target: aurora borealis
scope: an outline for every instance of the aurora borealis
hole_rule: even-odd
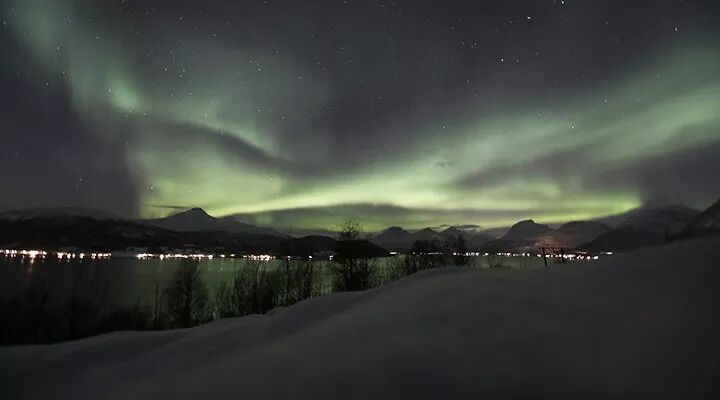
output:
[[[720,6],[714,1],[346,1],[324,2],[282,1],[161,1],[20,0],[3,2],[0,79],[2,145],[0,149],[1,209],[71,205],[98,208],[126,216],[161,216],[185,207],[201,207],[216,216],[236,214],[253,223],[284,228],[330,228],[350,217],[374,230],[397,224],[410,228],[447,224],[505,225],[527,217],[550,223],[619,213],[649,202],[682,202],[702,208],[718,198],[720,178]]]

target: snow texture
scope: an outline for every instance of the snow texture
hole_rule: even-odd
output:
[[[371,291],[323,296],[260,316],[225,320],[192,329],[149,333],[123,332],[54,345],[0,349],[0,399],[25,398],[72,399],[85,398],[126,399],[226,398],[301,399],[566,398],[599,399],[720,398],[719,311],[720,238],[715,237],[653,248],[607,258],[596,263],[559,265],[537,270],[479,270],[456,268],[428,271]]]

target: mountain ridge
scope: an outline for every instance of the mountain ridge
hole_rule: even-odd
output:
[[[217,218],[210,215],[203,209],[195,207],[173,214],[163,218],[151,219],[142,219],[137,221],[142,224],[151,225],[179,232],[198,231],[215,231],[222,232],[262,234],[283,237],[289,236],[270,228],[263,228],[226,218]]]
[[[443,241],[462,236],[469,250],[493,250],[504,251],[541,246],[575,248],[594,251],[617,251],[657,244],[685,237],[717,233],[720,229],[720,199],[701,212],[683,205],[653,206],[642,207],[617,215],[598,219],[571,221],[550,226],[527,219],[519,221],[508,228],[474,231],[478,225],[442,225],[445,229],[439,231],[428,227],[416,230],[408,230],[398,226],[391,226],[369,237],[370,242],[391,251],[407,252],[416,241]],[[102,242],[92,236],[105,237],[112,246],[146,241],[153,246],[166,241],[174,246],[183,241],[209,244],[213,240],[228,241],[237,245],[244,240],[252,247],[282,239],[287,240],[293,237],[270,228],[260,227],[238,221],[230,217],[215,218],[201,208],[190,208],[163,218],[147,219],[126,219],[101,211],[77,207],[13,210],[0,213],[0,222],[9,229],[5,233],[5,246],[10,242],[12,232],[22,232],[23,239],[16,242],[45,244],[72,241],[82,244],[81,238],[94,246],[101,246]],[[498,237],[487,235],[489,231],[505,233]],[[332,232],[321,236],[334,240]],[[28,231],[29,227],[36,229],[35,233]],[[33,237],[43,239],[33,241]],[[459,229],[465,226],[471,229]]]

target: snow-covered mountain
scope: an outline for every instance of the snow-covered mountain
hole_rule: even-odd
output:
[[[586,243],[580,245],[579,248],[586,251],[598,252],[605,251],[614,252],[634,250],[643,247],[661,245],[669,242],[671,238],[663,234],[651,231],[641,230],[635,228],[631,226],[622,226],[611,230]]]
[[[537,223],[531,219],[527,219],[519,222],[512,226],[508,232],[500,238],[501,240],[516,241],[533,241],[544,235],[553,234],[553,230],[547,225]]]
[[[497,239],[486,243],[481,249],[487,251],[532,250],[537,247],[553,247],[574,248],[593,239],[611,229],[602,223],[594,221],[573,221],[563,224],[556,230],[545,224],[540,224],[531,219],[518,222],[512,226],[504,235]]]
[[[139,222],[145,224],[155,226],[174,231],[182,232],[197,231],[211,231],[235,233],[260,234],[282,237],[288,236],[270,228],[264,228],[224,218],[216,218],[208,214],[202,208],[193,208],[188,210],[177,213],[164,218],[139,220]]]
[[[600,222],[594,221],[572,221],[562,225],[554,235],[557,241],[564,244],[565,246],[573,248],[577,246],[588,242],[611,230],[610,227]]]
[[[648,206],[639,208],[617,216],[597,220],[616,225],[613,229],[580,246],[583,249],[591,251],[626,251],[642,247],[663,244],[670,241],[687,227],[700,213],[696,210],[683,205],[670,205],[666,206]]]
[[[456,238],[460,236],[464,237],[469,235],[468,234],[468,233],[461,230],[456,227],[452,226],[440,232],[441,236],[445,238]]]
[[[621,226],[626,226],[641,230],[672,235],[677,234],[689,224],[699,213],[699,211],[682,205],[673,205],[656,208],[642,209],[628,218]]]
[[[419,230],[413,233],[412,234],[414,240],[432,241],[433,239],[440,240],[442,239],[442,235],[438,232],[428,227]]]
[[[716,234],[720,234],[720,199],[713,204],[694,218],[683,230],[680,235],[683,238]]]
[[[443,232],[451,228],[462,232],[466,234],[476,234],[482,232],[486,230],[480,225],[476,224],[464,224],[452,225],[444,224],[439,226],[429,227],[437,232]]]
[[[462,236],[465,242],[465,247],[469,250],[475,250],[486,243],[495,239],[495,237],[487,234],[482,231],[479,231],[474,228],[467,229],[461,226],[451,226],[440,233],[445,240],[452,240]],[[474,227],[478,227],[476,224]]]
[[[637,230],[671,235],[679,233],[683,229],[699,214],[699,211],[684,205],[666,205],[660,206],[648,205],[617,215],[602,218],[595,220],[615,228],[630,227]]]
[[[416,241],[424,241],[431,242],[435,240],[440,242],[455,239],[461,236],[465,241],[466,247],[471,250],[495,238],[475,229],[480,226],[474,225],[448,226],[444,224],[444,228],[441,232],[429,227],[412,232],[396,226],[385,229],[374,236],[371,241],[389,250],[393,251],[406,252],[411,248]]]
[[[416,241],[422,241],[431,242],[435,240],[441,242],[454,239],[460,236],[465,240],[465,244],[469,249],[473,249],[494,238],[481,232],[476,232],[475,229],[461,229],[460,227],[450,226],[439,232],[431,228],[424,228],[414,232],[411,232],[397,226],[393,226],[379,233],[372,238],[371,241],[389,250],[404,252],[409,250]],[[473,228],[478,225],[472,225]]]
[[[399,242],[409,240],[411,239],[412,235],[409,231],[397,226],[393,226],[382,231],[374,236],[372,240],[379,242]]]
[[[109,214],[78,208],[64,208],[60,209],[38,209],[7,212],[0,214],[0,247],[23,248],[55,248],[72,247],[86,249],[119,249],[127,246],[174,245],[188,243],[173,232],[158,227],[145,225]]]
[[[438,240],[442,241],[462,236],[469,250],[483,250],[504,251],[522,248],[534,247],[541,241],[549,246],[574,247],[595,238],[610,229],[605,225],[599,222],[589,221],[574,221],[563,225],[558,230],[554,230],[547,225],[537,223],[530,219],[518,222],[511,227],[496,231],[504,233],[500,238],[487,234],[487,230],[477,232],[473,230],[465,230],[455,226],[451,226],[439,232],[427,227],[412,233],[399,227],[391,227],[377,234],[372,241],[392,251],[407,251],[415,241],[427,241]]]
[[[542,238],[550,237],[554,232],[548,225],[540,224],[531,219],[520,221],[512,226],[504,235],[497,239],[489,241],[482,245],[480,249],[484,251],[496,252],[497,251],[523,250],[536,247]]]

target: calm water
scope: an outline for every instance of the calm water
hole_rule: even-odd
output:
[[[189,263],[200,266],[202,276],[211,291],[222,280],[230,280],[233,276],[235,269],[249,266],[253,261],[241,259],[217,258],[198,261],[194,260],[172,259],[168,260],[127,258],[121,257],[107,259],[59,260],[54,257],[39,258],[30,263],[29,259],[0,257],[0,288],[3,298],[11,298],[22,294],[28,287],[42,293],[51,293],[54,300],[71,298],[73,294],[84,297],[102,298],[105,303],[122,305],[149,304],[154,301],[156,286],[161,291],[179,266]],[[266,263],[278,264],[278,261],[270,261]]]
[[[54,257],[38,258],[31,262],[28,258],[12,257],[0,257],[0,296],[4,299],[20,296],[28,288],[44,294],[49,294],[54,301],[70,299],[72,296],[102,299],[104,305],[119,305],[130,306],[138,304],[151,305],[154,301],[156,287],[161,292],[163,288],[177,268],[185,263],[199,264],[203,278],[211,292],[223,280],[231,280],[236,269],[248,267],[257,262],[244,259],[218,258],[200,260],[166,259],[144,259],[116,257],[108,259],[58,260],[55,256]],[[536,257],[503,258],[504,265],[516,268],[533,268],[542,266],[542,260]],[[472,264],[477,267],[487,267],[490,260],[482,256],[472,258]],[[266,261],[268,267],[281,266],[281,260]],[[377,259],[381,267],[386,267],[393,259]],[[328,261],[315,261],[322,270]],[[327,290],[330,282],[326,282]]]

